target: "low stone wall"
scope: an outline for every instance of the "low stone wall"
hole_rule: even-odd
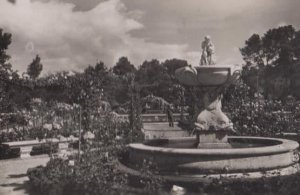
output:
[[[148,123],[153,122],[168,122],[168,118],[166,114],[162,113],[156,113],[154,114],[142,114],[142,122]],[[182,118],[185,120],[186,120],[189,115],[188,113],[183,113],[183,114],[181,117],[181,113],[174,113],[173,116],[174,121],[178,121]],[[120,114],[119,117],[125,120],[129,120],[129,115],[127,114]]]
[[[297,141],[299,144],[300,142],[300,135],[299,133],[291,132],[284,132],[276,134],[276,137],[279,138],[287,139]]]
[[[169,127],[169,123],[165,122],[161,122],[157,123],[152,122],[150,123],[144,123],[143,126],[142,131],[144,132],[145,138],[146,140],[151,139],[164,138],[168,138],[185,137],[189,136],[188,130],[187,132],[179,127],[178,126],[178,122],[175,122],[173,127]]]

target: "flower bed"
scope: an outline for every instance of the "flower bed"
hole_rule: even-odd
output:
[[[266,99],[250,90],[248,86],[244,84],[241,84],[230,88],[227,92],[224,97],[223,106],[223,110],[227,113],[234,124],[234,128],[242,135],[265,136],[274,136],[282,132],[294,132],[298,133],[300,130],[299,124],[297,122],[299,115],[300,111],[300,107],[299,102],[295,101],[271,100]]]

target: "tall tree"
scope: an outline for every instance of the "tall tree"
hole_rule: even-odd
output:
[[[12,71],[11,69],[11,65],[7,63],[7,61],[10,57],[6,52],[7,49],[11,42],[11,34],[7,33],[4,33],[2,29],[0,29],[0,110],[3,112],[10,110],[11,106],[11,99],[8,97],[10,96],[9,91],[11,89],[10,84],[10,80]]]
[[[243,76],[245,82],[256,89],[264,89],[265,95],[271,94],[277,96],[283,97],[289,93],[290,93],[289,86],[291,79],[296,72],[300,57],[299,46],[300,35],[299,31],[296,31],[293,26],[289,25],[271,29],[270,29],[261,37],[257,34],[253,34],[245,43],[244,47],[240,49],[242,55],[246,63]],[[272,89],[279,88],[274,85],[276,79],[284,81],[286,86],[279,94]]]
[[[257,34],[253,34],[249,39],[245,41],[245,47],[241,48],[240,50],[244,60],[245,60],[246,64],[247,65],[251,66],[252,65],[264,65],[264,61],[263,57],[264,57],[262,50],[263,52],[262,45],[262,41],[259,35]]]
[[[121,76],[125,75],[129,73],[135,73],[136,71],[136,69],[133,64],[132,65],[130,61],[129,61],[127,57],[121,57],[113,68],[113,73],[115,73],[117,75]]]
[[[144,61],[143,63],[138,70],[136,80],[141,84],[154,84],[158,82],[162,78],[162,74],[166,73],[166,69],[162,66],[158,60],[154,59],[150,61]]]
[[[2,31],[4,30],[0,28],[0,64],[2,65],[7,62],[7,61],[10,57],[6,52],[6,51],[8,48],[8,47],[11,43],[11,36],[13,36],[9,33],[5,33]]]
[[[176,79],[175,78],[175,71],[179,68],[183,67],[188,66],[188,62],[185,60],[176,59],[172,59],[170,60],[166,60],[166,61],[162,63],[163,67],[167,70],[167,72],[171,77],[174,80],[178,80]]]
[[[173,82],[170,75],[169,75],[167,71],[167,67],[164,67],[158,60],[154,59],[150,61],[146,61],[142,64],[137,72],[136,81],[142,86],[141,93],[142,97],[152,94],[153,95],[164,98],[165,100],[170,101],[170,99],[172,95],[173,88],[172,88],[174,83]]]
[[[41,64],[41,60],[39,56],[38,54],[34,60],[33,60],[31,64],[30,63],[27,69],[27,73],[30,77],[31,78],[34,80],[36,80],[40,74],[43,68],[43,65]]]
[[[12,66],[8,61],[10,57],[6,52],[8,48],[11,43],[11,39],[12,35],[9,33],[4,33],[2,29],[0,29],[0,108],[1,112],[12,112],[16,109],[16,104],[25,106],[24,96],[25,97],[27,96],[23,94],[19,95],[23,92],[20,83],[19,77],[16,71],[13,71]]]
[[[288,26],[284,26],[268,30],[261,38],[258,34],[253,34],[249,39],[245,41],[245,46],[240,49],[242,55],[247,64],[248,65],[269,66],[267,65],[274,66],[286,64],[290,64],[291,60],[294,55],[293,43],[295,40],[296,32],[293,26],[289,25]]]

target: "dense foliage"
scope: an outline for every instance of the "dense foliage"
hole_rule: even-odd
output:
[[[300,106],[298,101],[295,101],[295,98],[289,97],[283,100],[272,100],[264,99],[261,94],[255,92],[241,80],[238,84],[230,87],[224,95],[223,106],[223,110],[227,113],[234,124],[234,127],[237,132],[242,135],[269,136],[274,136],[279,134],[283,132],[294,132],[298,133],[299,129],[300,113]]]
[[[263,36],[254,33],[245,43],[244,47],[240,49],[242,55],[246,63],[244,67],[243,77],[247,84],[253,88],[257,88],[266,97],[283,98],[290,94],[299,97],[299,90],[300,52],[300,31],[296,31],[294,27],[290,25],[282,26],[268,30]]]
[[[283,176],[279,177],[269,178],[262,177],[261,179],[249,180],[241,179],[230,181],[226,180],[226,178],[222,179],[216,179],[211,183],[206,183],[200,184],[196,186],[192,186],[192,190],[191,194],[196,194],[219,195],[219,194],[226,195],[238,195],[242,194],[247,195],[257,194],[262,195],[280,195],[285,194],[290,195],[294,195],[298,194],[300,189],[299,186],[300,178],[300,174],[299,173],[289,176]]]
[[[27,73],[30,77],[30,78],[35,80],[36,79],[37,79],[41,72],[43,68],[43,65],[41,63],[41,58],[37,55],[35,59],[32,61],[33,62],[29,64],[27,71]]]
[[[87,194],[91,195],[96,194],[125,194],[129,182],[126,174],[118,169],[118,159],[121,153],[125,153],[126,148],[124,147],[128,142],[137,141],[141,137],[132,137],[137,135],[136,133],[129,131],[126,131],[126,127],[129,130],[128,122],[119,120],[111,113],[108,113],[102,116],[102,120],[95,128],[95,139],[92,141],[84,141],[82,147],[82,153],[80,157],[76,154],[65,159],[57,158],[52,158],[45,167],[38,167],[28,170],[28,176],[32,187],[37,194],[54,194],[58,195],[65,194]],[[143,187],[140,192],[147,194],[152,194],[158,190],[152,187],[161,184],[154,180],[151,179],[152,174],[149,172],[145,173],[146,179],[141,182]]]
[[[116,152],[115,148],[109,150],[101,149],[101,150],[86,152],[81,156],[80,160],[77,159],[74,166],[69,165],[69,161],[61,159],[52,159],[47,163],[46,167],[40,167],[28,170],[28,175],[31,183],[37,193],[48,194],[58,194],[56,195],[65,194],[112,194],[116,188],[121,188],[125,181],[124,174],[122,174],[115,168],[116,158],[115,160],[115,154],[110,151]]]

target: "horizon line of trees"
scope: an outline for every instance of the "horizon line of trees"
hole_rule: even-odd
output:
[[[99,61],[94,66],[90,65],[81,72],[65,71],[54,73],[41,77],[39,77],[43,69],[42,60],[38,54],[28,66],[26,73],[29,77],[19,75],[12,69],[12,65],[9,62],[10,57],[6,52],[11,43],[12,35],[0,29],[0,110],[3,112],[11,112],[19,107],[24,107],[29,108],[29,100],[33,98],[41,98],[47,101],[53,101],[55,100],[72,104],[76,103],[84,106],[98,104],[102,101],[108,101],[114,108],[124,104],[130,100],[132,91],[131,87],[133,82],[141,97],[152,95],[160,97],[173,104],[180,105],[182,101],[178,97],[189,95],[189,89],[185,86],[180,85],[177,81],[174,75],[176,69],[190,64],[186,60],[176,59],[171,59],[161,62],[155,59],[143,62],[139,67],[134,66],[127,57],[120,57],[118,61],[112,68],[108,68],[103,62]],[[283,78],[283,84],[287,84],[279,94],[279,98],[283,98],[291,94],[300,97],[299,91],[300,55],[300,31],[296,31],[293,26],[289,25],[268,30],[263,36],[254,33],[249,39],[245,41],[245,46],[240,49],[242,55],[246,63],[243,67],[243,72],[242,79],[247,84],[255,91],[262,93],[266,98],[276,91],[274,85],[274,81],[279,78]],[[186,101],[182,102],[188,102],[188,97],[185,97]]]

